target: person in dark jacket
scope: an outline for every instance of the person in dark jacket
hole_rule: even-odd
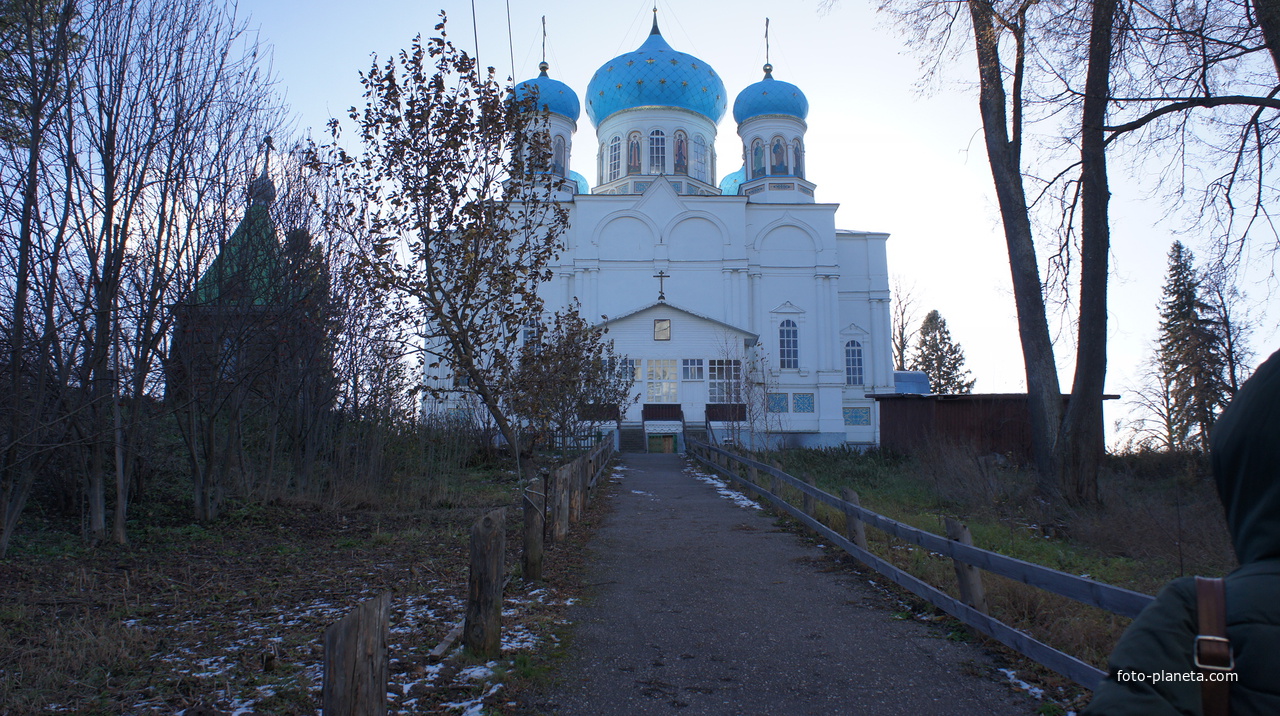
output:
[[[1211,438],[1211,463],[1240,567],[1225,578],[1227,632],[1239,680],[1230,683],[1230,712],[1231,716],[1280,715],[1280,354],[1277,350],[1242,387],[1216,423]],[[1152,683],[1151,674],[1195,672],[1192,644],[1199,631],[1194,577],[1172,581],[1127,629],[1109,658],[1109,673],[1083,713],[1102,716],[1201,715],[1201,683],[1173,680]],[[1136,673],[1148,675],[1144,681],[1124,677]]]

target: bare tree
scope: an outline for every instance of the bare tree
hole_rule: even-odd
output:
[[[27,501],[40,461],[48,456],[48,444],[60,442],[65,432],[65,412],[57,411],[58,387],[66,375],[59,372],[56,336],[51,332],[56,320],[58,268],[66,248],[65,222],[70,212],[68,203],[49,193],[46,182],[58,182],[48,171],[48,160],[57,151],[51,130],[63,117],[76,14],[72,1],[56,5],[38,0],[6,4],[0,11],[0,78],[4,91],[3,108],[4,134],[0,139],[3,152],[3,237],[5,268],[4,294],[7,389],[0,415],[6,424],[0,451],[0,556],[7,552],[17,521]]]
[[[908,370],[908,352],[915,341],[916,329],[920,322],[919,307],[914,285],[908,285],[901,275],[892,278],[891,335],[894,370],[903,371]]]

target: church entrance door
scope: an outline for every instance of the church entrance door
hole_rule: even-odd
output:
[[[662,435],[650,435],[649,438],[648,452],[655,453],[675,453],[675,435],[667,434]]]

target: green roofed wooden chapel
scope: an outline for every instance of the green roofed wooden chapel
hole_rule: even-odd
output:
[[[324,264],[306,229],[290,230],[282,246],[270,211],[277,191],[266,169],[247,186],[245,214],[235,230],[227,238],[186,299],[173,306],[173,333],[165,372],[168,399],[197,404],[231,398],[238,404],[251,399],[316,401],[331,391],[332,359],[327,340],[326,316],[329,288]]]

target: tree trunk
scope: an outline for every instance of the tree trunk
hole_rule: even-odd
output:
[[[1102,455],[1102,399],[1106,367],[1107,288],[1109,247],[1108,188],[1104,128],[1109,100],[1109,81],[1116,0],[1095,0],[1093,4],[1088,63],[1082,114],[1081,161],[1081,275],[1077,358],[1071,398],[1063,424],[1059,444],[1062,487],[1068,500],[1075,503],[1091,503],[1097,500],[1097,473]]]
[[[1061,396],[1020,166],[1021,61],[1018,65],[1014,95],[1011,100],[1005,94],[999,52],[999,39],[990,5],[982,0],[968,0],[973,22],[981,90],[979,103],[987,152],[992,171],[1009,257],[1027,385],[1033,455],[1039,475],[1039,489],[1047,496],[1056,496],[1058,487],[1055,447],[1062,416]],[[1006,107],[1013,101],[1015,134],[1010,138]]]
[[[1267,47],[1277,71],[1277,76],[1280,77],[1280,0],[1252,0],[1252,4]]]

